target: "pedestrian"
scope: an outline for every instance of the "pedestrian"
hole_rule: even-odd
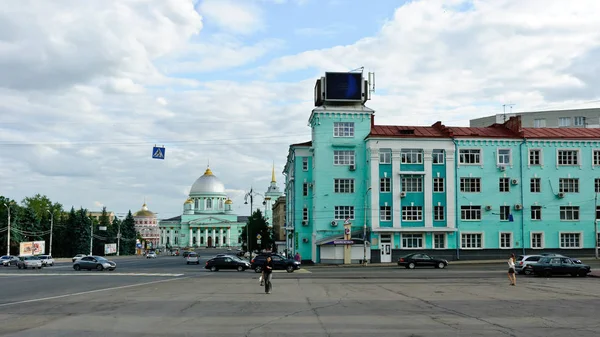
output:
[[[300,252],[297,252],[294,258],[296,262],[301,262],[301,257],[299,253]]]
[[[264,274],[264,278],[265,292],[266,294],[270,294],[272,290],[272,280],[273,262],[271,256],[268,256],[266,260],[263,268]]]
[[[515,286],[516,286],[516,282],[515,263],[515,255],[516,254],[512,253],[508,261],[508,267],[509,265],[508,274],[508,278],[510,282],[510,285]]]

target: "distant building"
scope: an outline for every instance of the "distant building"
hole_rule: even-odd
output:
[[[495,124],[501,124],[513,117],[520,116],[523,128],[557,128],[561,127],[574,128],[600,128],[600,108],[589,108],[587,109],[555,110],[545,111],[526,112],[499,114],[470,120],[470,127],[486,127]]]
[[[99,221],[101,216],[102,216],[102,211],[88,211],[88,216],[96,220],[97,221]],[[112,223],[115,217],[116,216],[114,212],[108,211],[107,212],[109,218],[109,222]]]
[[[285,225],[286,217],[285,219],[286,211],[286,196],[280,196],[275,202],[272,208],[273,220],[273,233],[275,241],[285,241]]]
[[[155,213],[150,212],[145,202],[141,209],[135,213],[133,215],[135,226],[136,233],[138,233],[146,244],[146,249],[150,249],[154,248],[158,246],[159,242],[160,233],[157,220]]]

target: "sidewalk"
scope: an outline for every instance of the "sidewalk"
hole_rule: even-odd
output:
[[[129,258],[136,257],[144,258],[144,256],[142,255],[122,255],[118,256],[102,256],[109,260],[117,260],[125,258]],[[68,257],[66,258],[54,258],[55,262],[72,262],[72,257]]]

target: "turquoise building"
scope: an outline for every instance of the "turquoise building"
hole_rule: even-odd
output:
[[[293,252],[299,252],[304,260],[319,263],[341,263],[344,258],[344,224],[350,224],[353,264],[365,259],[374,262],[391,262],[403,255],[413,252],[423,252],[452,259],[476,259],[503,258],[512,253],[537,253],[548,250],[574,256],[592,255],[599,238],[595,222],[600,211],[595,198],[600,189],[600,129],[538,128],[523,128],[518,117],[487,127],[448,127],[439,122],[429,126],[403,126],[375,125],[374,111],[365,106],[369,84],[365,83],[360,99],[334,100],[327,89],[327,81],[336,81],[336,87],[351,88],[351,84],[339,85],[340,78],[328,77],[329,73],[315,85],[315,106],[309,118],[312,136],[310,141],[290,145],[284,172],[285,177],[287,247]]]

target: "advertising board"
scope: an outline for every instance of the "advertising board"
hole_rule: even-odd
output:
[[[327,72],[325,75],[325,100],[328,101],[355,102],[361,102],[363,98],[363,88],[362,73],[351,73],[353,72],[341,73]]]
[[[110,244],[105,244],[104,253],[105,255],[112,254],[116,254],[117,250],[117,245],[116,243],[112,243]]]
[[[19,255],[22,256],[27,256],[45,254],[45,241],[33,241],[31,242],[21,242],[20,244],[20,248]]]

